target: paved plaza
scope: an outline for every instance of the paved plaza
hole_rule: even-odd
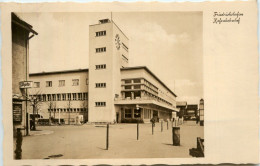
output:
[[[120,124],[110,125],[109,131],[109,150],[106,150],[106,125],[82,125],[78,126],[74,125],[54,126],[37,126],[37,131],[31,132],[31,136],[24,137],[22,147],[22,159],[71,159],[108,158],[184,158],[191,157],[189,154],[189,148],[196,148],[196,138],[199,137],[204,138],[204,131],[203,127],[195,124],[195,122],[186,122],[180,126],[180,136],[181,146],[172,146],[172,136],[171,123],[169,123],[169,128],[167,131],[167,123],[164,121],[163,130],[161,133],[161,124],[157,123],[154,129],[154,135],[152,135],[152,124],[139,124],[139,140],[137,140],[137,124]]]

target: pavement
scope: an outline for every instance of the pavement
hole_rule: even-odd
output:
[[[167,123],[164,122],[163,126],[163,130],[161,133],[161,124],[157,123],[154,129],[154,134],[152,135],[152,124],[139,124],[139,140],[137,140],[137,124],[120,124],[110,125],[109,132],[109,149],[106,151],[106,125],[84,125],[78,126],[74,125],[54,126],[37,126],[37,131],[32,131],[29,136],[23,138],[22,153],[22,159],[87,159],[91,158],[93,159],[98,158],[102,159],[111,158],[184,158],[191,158],[189,151],[190,148],[196,148],[196,138],[199,137],[204,138],[204,127],[197,125],[194,121],[190,122],[186,122],[182,125],[180,125],[180,138],[181,146],[172,146],[172,132],[170,122],[167,129]]]

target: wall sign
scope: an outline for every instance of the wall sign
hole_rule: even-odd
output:
[[[21,89],[28,88],[32,88],[33,82],[31,81],[23,81],[19,82],[19,85]]]

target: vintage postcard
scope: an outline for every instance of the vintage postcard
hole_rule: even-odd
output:
[[[167,164],[171,165],[176,164],[259,163],[258,110],[258,78],[257,1],[236,1],[234,2],[221,2],[181,3],[145,2],[125,3],[121,2],[71,3],[39,3],[31,4],[1,3],[2,61],[2,78],[3,82],[2,99],[2,106],[4,133],[3,149],[4,165],[84,165],[107,164],[114,165]]]

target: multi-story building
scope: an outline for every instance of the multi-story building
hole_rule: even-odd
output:
[[[153,117],[163,119],[171,119],[172,113],[178,111],[176,107],[176,94],[168,88],[161,80],[146,67],[142,66],[138,67],[129,67],[128,62],[129,58],[128,54],[129,50],[128,41],[127,37],[111,19],[99,20],[99,24],[90,25],[89,30],[89,69],[68,71],[37,73],[30,74],[30,80],[34,81],[36,87],[43,84],[39,97],[43,97],[44,102],[56,100],[57,101],[59,112],[63,111],[62,118],[68,117],[68,114],[72,115],[71,111],[76,113],[83,114],[87,118],[88,122],[120,122],[124,119],[142,119],[147,122]],[[74,95],[76,100],[70,100],[72,104],[72,109],[67,109],[64,104],[68,101],[69,96]],[[43,117],[50,116],[51,109],[47,109],[42,107]],[[88,104],[84,108],[80,105],[88,100]],[[78,80],[79,84],[73,87],[75,80]],[[83,99],[80,96],[84,94],[88,97]],[[59,101],[57,96],[60,96]],[[62,97],[64,94],[64,101]]]
[[[34,31],[32,26],[19,18],[16,14],[12,13],[11,18],[12,24],[12,89],[13,111],[13,121],[14,137],[16,134],[16,128],[26,128],[27,130],[22,130],[27,132],[28,135],[28,121],[26,115],[29,105],[28,103],[27,88],[30,88],[31,82],[28,82],[29,75],[28,66],[29,58],[28,54],[29,50],[29,41],[33,36],[39,34],[35,31]]]

